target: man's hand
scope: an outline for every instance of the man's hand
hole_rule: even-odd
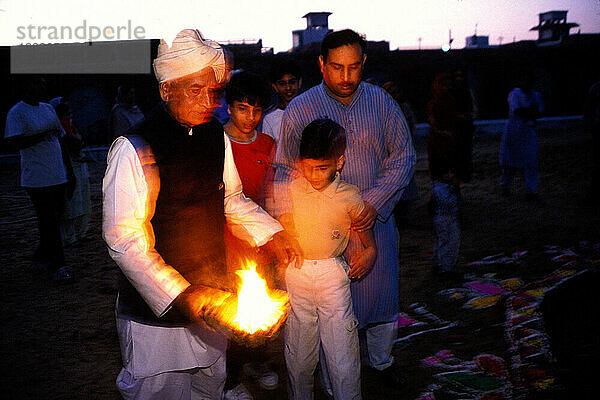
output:
[[[349,278],[353,280],[355,279],[359,280],[369,273],[374,263],[377,256],[376,249],[372,247],[368,247],[363,250],[351,258],[350,263],[350,270],[348,274]]]
[[[191,285],[175,299],[173,305],[186,315],[192,321],[203,321],[212,328],[224,334],[228,334],[227,329],[222,323],[222,316],[233,309],[234,315],[237,308],[237,296],[232,293],[200,285]]]
[[[45,140],[51,136],[51,131],[45,131],[36,134],[30,135],[22,135],[14,136],[4,139],[5,148],[9,151],[18,151],[32,146],[44,140]]]
[[[276,298],[280,299],[285,298],[286,302],[281,310],[282,312],[278,320],[265,330],[258,330],[253,333],[249,333],[239,329],[230,329],[229,334],[228,332],[229,339],[248,347],[257,347],[263,345],[279,333],[284,323],[287,318],[290,307],[289,302],[287,299],[287,293],[276,289],[270,292],[270,295],[275,295]]]
[[[274,253],[280,263],[286,265],[295,260],[295,264],[296,268],[301,268],[303,261],[303,252],[295,238],[290,235],[284,230],[278,232],[273,235],[272,239],[263,246]]]
[[[351,228],[356,231],[361,232],[370,229],[374,226],[376,219],[377,213],[376,209],[368,202],[364,201],[365,207],[361,214],[358,216],[357,220],[352,222]]]
[[[265,331],[258,331],[252,334],[241,330],[236,329],[234,319],[237,313],[237,294],[217,289],[199,285],[191,285],[175,299],[173,306],[177,308],[185,314],[193,322],[202,322],[209,328],[238,342],[251,346],[256,346],[264,342],[278,332],[287,317],[289,309],[289,303],[287,303],[279,320]]]

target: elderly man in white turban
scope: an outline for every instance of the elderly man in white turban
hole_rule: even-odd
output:
[[[108,155],[108,164],[103,183],[103,235],[111,255],[122,271],[117,304],[117,325],[124,364],[116,384],[125,399],[221,399],[225,376],[225,353],[227,338],[204,322],[205,317],[212,314],[219,305],[206,299],[229,298],[231,294],[220,289],[227,288],[223,235],[224,223],[229,223],[234,233],[255,246],[268,246],[283,262],[302,257],[298,245],[286,236],[278,222],[243,195],[241,183],[233,160],[230,143],[221,126],[212,116],[229,70],[224,52],[218,44],[204,39],[197,30],[187,29],[180,32],[171,45],[161,40],[154,68],[163,102],[139,125],[113,142]]]

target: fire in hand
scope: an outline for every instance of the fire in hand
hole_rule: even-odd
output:
[[[254,262],[247,262],[244,269],[236,271],[241,280],[237,294],[213,288],[203,287],[201,294],[193,297],[191,308],[197,311],[210,326],[237,341],[245,341],[249,339],[253,342],[259,343],[261,337],[265,338],[277,332],[285,320],[289,309],[288,295],[284,290],[268,290],[265,280],[256,273],[256,266]]]
[[[237,312],[233,321],[235,329],[251,334],[260,331],[268,332],[278,329],[287,313],[288,309],[288,297],[286,292],[278,290],[269,291],[265,281],[256,272],[256,265],[249,261],[246,268],[235,272],[243,281],[238,293],[237,306]]]

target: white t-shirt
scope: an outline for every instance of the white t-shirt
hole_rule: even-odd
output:
[[[279,159],[278,156],[280,146],[279,145],[279,132],[281,120],[284,110],[276,108],[263,117],[263,122],[262,131],[266,134],[270,136],[275,140],[276,146],[276,153],[275,160]]]
[[[284,110],[276,108],[264,116],[263,121],[263,132],[267,134],[273,138],[277,142],[279,137],[278,133],[281,120]]]
[[[65,133],[52,105],[45,103],[40,103],[36,107],[21,101],[10,109],[7,115],[5,134],[6,138],[22,135],[28,137],[48,130],[48,135],[41,141],[29,147],[20,150],[21,164],[21,186],[35,188],[52,186],[67,183],[66,171],[63,161],[59,140]],[[53,135],[50,131],[54,131]]]

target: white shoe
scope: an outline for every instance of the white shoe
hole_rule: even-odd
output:
[[[253,397],[243,384],[240,383],[236,386],[228,391],[224,391],[222,398],[224,400],[253,400]]]
[[[249,377],[257,381],[262,388],[268,390],[272,390],[278,387],[278,375],[272,370],[269,367],[266,363],[260,362],[262,363],[249,363],[244,365],[244,373]]]

